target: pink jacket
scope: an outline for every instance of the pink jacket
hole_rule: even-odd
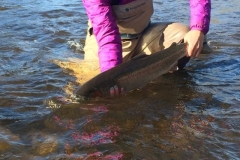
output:
[[[82,0],[84,5],[86,9],[87,14],[91,22],[93,29],[94,34],[97,40],[99,48],[98,55],[99,55],[100,67],[102,72],[114,67],[122,62],[122,51],[121,38],[116,24],[114,19],[114,15],[111,9],[111,4],[112,0]],[[190,9],[191,13],[190,28],[193,30],[200,30],[205,34],[209,31],[210,18],[211,4],[211,0],[190,0]],[[126,4],[131,2],[135,0],[120,0],[120,4]]]

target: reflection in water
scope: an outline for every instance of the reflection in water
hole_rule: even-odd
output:
[[[240,78],[239,68],[240,60],[239,56],[240,48],[239,22],[235,20],[240,18],[238,0],[234,0],[230,3],[226,1],[212,1],[212,14],[211,29],[208,35],[209,43],[214,50],[213,54],[202,55],[197,59],[192,59],[185,71],[164,75],[155,81],[142,88],[131,92],[126,95],[112,99],[98,99],[86,101],[78,101],[71,95],[80,84],[99,73],[98,66],[92,66],[90,61],[82,65],[83,51],[81,50],[84,43],[87,20],[85,10],[78,0],[62,1],[32,1],[28,0],[18,1],[9,0],[0,4],[1,32],[0,45],[0,126],[0,159],[94,159],[114,160],[123,159],[238,159],[240,155],[240,133],[239,122],[240,87],[239,82]],[[156,11],[152,21],[181,21],[188,23],[187,19],[188,1],[176,3],[155,1],[154,4]],[[164,8],[169,8],[175,12],[169,12]],[[174,10],[180,4],[182,8]]]

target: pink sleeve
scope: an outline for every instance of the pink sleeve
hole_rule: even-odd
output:
[[[96,37],[98,43],[99,49],[98,53],[101,72],[103,72],[121,63],[122,63],[122,49],[121,38],[119,32],[113,13],[111,9],[111,5],[112,0],[82,0],[86,10],[88,17],[90,20],[93,28],[93,32]]]
[[[191,14],[190,26],[191,30],[198,30],[202,31],[205,35],[209,30],[211,9],[211,0],[189,0],[190,2],[190,16]]]

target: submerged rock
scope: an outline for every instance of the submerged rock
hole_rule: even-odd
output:
[[[19,141],[19,137],[11,132],[9,129],[2,127],[0,127],[0,152],[9,150],[10,149],[13,147],[11,143],[17,143],[15,142]]]
[[[56,139],[55,138],[50,136],[51,137],[43,137],[42,140],[34,142],[33,147],[34,152],[40,155],[47,155],[55,151],[57,147],[57,143],[58,144]]]
[[[30,143],[31,147],[32,150],[34,154],[42,156],[48,155],[52,153],[57,149],[58,145],[57,137],[53,135],[49,135],[45,133],[37,131],[29,133],[26,137],[26,140]]]
[[[5,139],[0,139],[0,152],[6,151],[7,150],[11,148],[11,144],[4,140]]]

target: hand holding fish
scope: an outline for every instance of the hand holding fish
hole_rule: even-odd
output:
[[[204,40],[204,36],[203,32],[202,32],[198,30],[193,30],[189,31],[186,35],[185,34],[184,41],[188,43],[188,49],[187,47],[188,56],[194,58],[198,57],[201,52],[203,45]]]
[[[115,97],[121,95],[125,94],[124,93],[124,89],[123,88],[119,89],[119,88],[116,84],[115,86],[110,88],[110,95],[111,97]]]

